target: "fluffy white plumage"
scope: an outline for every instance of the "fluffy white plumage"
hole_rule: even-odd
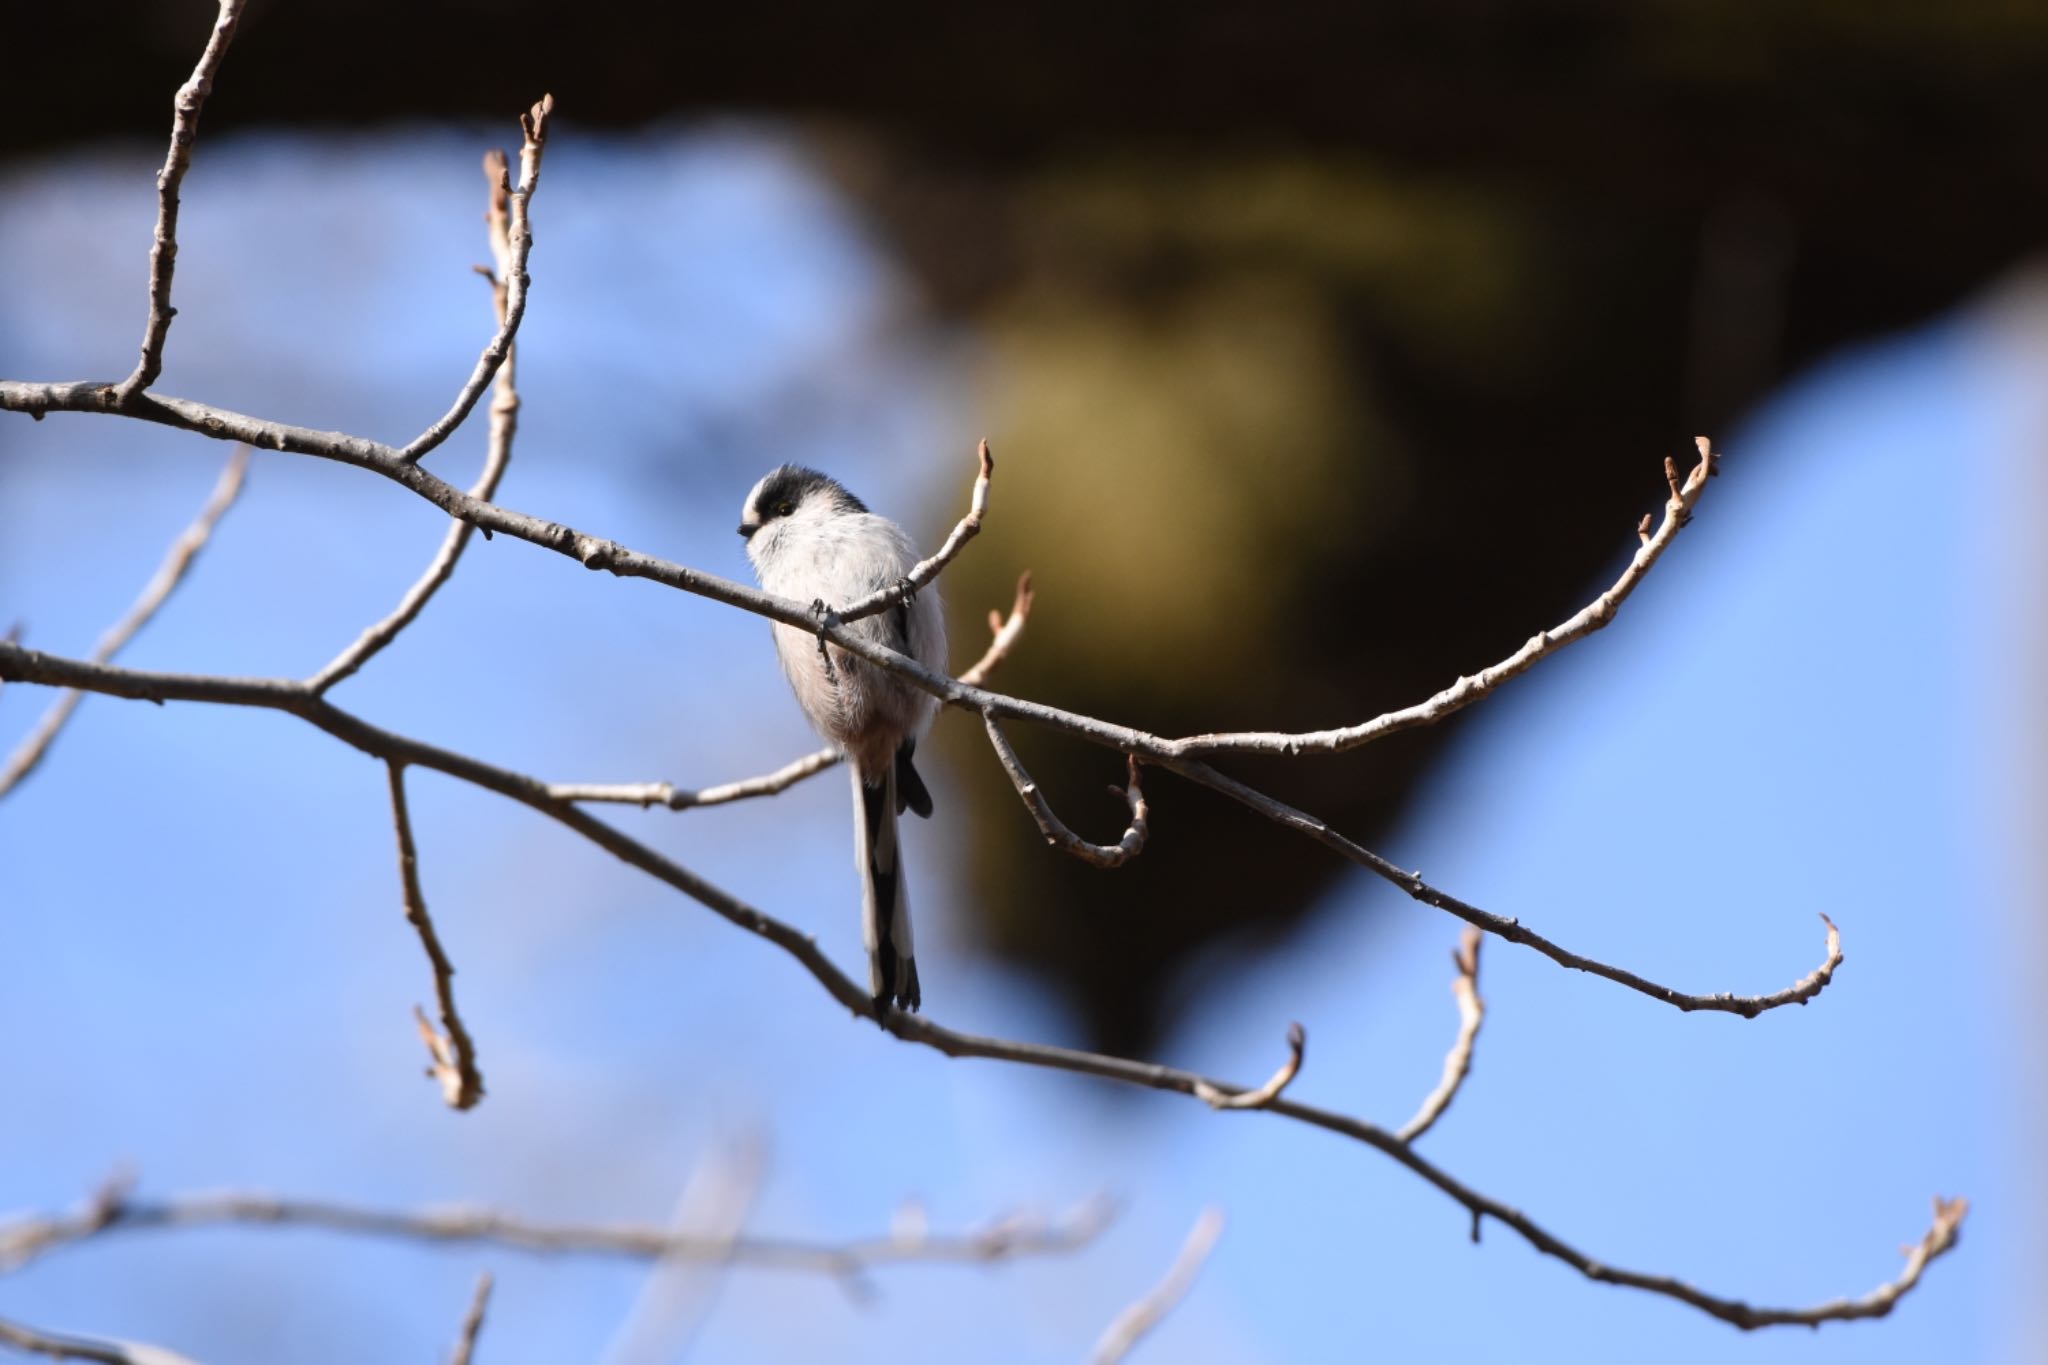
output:
[[[878,1014],[889,1004],[915,1010],[921,1001],[897,833],[897,815],[906,808],[928,816],[931,801],[912,763],[915,747],[936,714],[937,700],[894,675],[829,644],[832,665],[828,671],[816,634],[778,623],[772,627],[782,668],[802,709],[820,735],[846,752],[852,769],[856,811],[856,862],[863,884],[864,935],[870,956],[871,984]],[[920,557],[910,537],[826,476],[801,467],[784,466],[766,475],[747,496],[740,528],[763,589],[795,600],[840,606],[903,581]],[[906,603],[853,623],[847,629],[902,652],[941,673],[948,669],[944,623],[937,592],[928,586]]]

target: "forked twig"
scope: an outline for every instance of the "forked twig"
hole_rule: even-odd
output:
[[[418,874],[417,854],[406,800],[403,763],[393,759],[386,763],[401,875],[405,915],[419,937],[432,969],[441,1023],[437,1030],[419,1006],[414,1011],[417,1028],[430,1056],[428,1074],[440,1084],[447,1105],[462,1111],[474,1107],[485,1093],[472,1039],[455,1006],[452,979],[455,971],[427,909]]]
[[[1142,851],[1149,832],[1149,810],[1140,786],[1137,759],[1129,757],[1127,784],[1124,788],[1110,787],[1110,793],[1125,802],[1130,812],[1130,824],[1117,844],[1095,844],[1078,837],[1055,813],[1039,787],[1026,770],[995,717],[985,717],[985,726],[993,749],[1047,843],[1101,868],[1118,868]]]
[[[498,272],[503,288],[497,329],[450,409],[402,450],[399,457],[412,465],[443,442],[465,420],[500,366],[508,359],[525,310],[530,278],[527,267],[533,241],[529,216],[530,202],[537,183],[554,105],[552,94],[546,94],[520,117],[523,139],[518,186],[506,186],[501,204],[509,202],[509,218],[501,208],[494,223],[493,238],[506,244],[498,254]],[[502,152],[486,162],[487,170],[494,167],[501,185],[507,172]]]
[[[927,586],[978,532],[987,508],[994,461],[989,444],[984,438],[977,447],[978,473],[971,492],[969,511],[961,518],[936,553],[915,565],[901,583],[888,585],[845,607],[828,613],[828,620],[839,625],[851,623],[894,606],[908,593],[913,593]]]
[[[971,667],[958,675],[958,681],[970,687],[980,687],[1013,649],[1028,620],[1035,597],[1030,571],[1026,571],[1019,577],[1011,610],[1007,616],[992,610],[989,615],[989,623],[992,634],[991,642],[981,658]]]

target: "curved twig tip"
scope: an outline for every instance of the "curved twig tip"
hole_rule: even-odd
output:
[[[1216,1110],[1245,1110],[1265,1108],[1279,1098],[1301,1069],[1305,1052],[1305,1029],[1298,1021],[1289,1025],[1287,1036],[1290,1056],[1265,1084],[1255,1089],[1235,1092],[1227,1091],[1198,1078],[1192,1086],[1192,1093]]]
[[[521,131],[530,142],[543,143],[546,139],[549,121],[554,111],[555,103],[552,93],[544,93],[541,99],[532,105],[529,112],[520,116]]]

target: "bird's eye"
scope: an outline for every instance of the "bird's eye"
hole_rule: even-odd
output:
[[[794,510],[794,505],[788,501],[784,501],[777,504],[775,510],[777,516],[783,517],[787,517],[793,514]]]

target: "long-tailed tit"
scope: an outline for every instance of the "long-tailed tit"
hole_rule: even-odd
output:
[[[929,818],[932,798],[912,763],[915,748],[935,713],[937,700],[908,682],[797,627],[776,623],[773,630],[780,662],[799,703],[817,732],[848,755],[854,787],[856,867],[862,880],[864,941],[870,956],[872,992],[878,1019],[890,1005],[915,1011],[921,999],[896,821],[904,809]],[[920,557],[903,529],[875,513],[833,479],[808,468],[785,464],[760,480],[746,498],[739,530],[764,590],[804,602],[843,606],[905,579]],[[947,671],[945,630],[938,594],[928,587],[887,610],[851,623],[846,629],[910,656],[934,671]]]

